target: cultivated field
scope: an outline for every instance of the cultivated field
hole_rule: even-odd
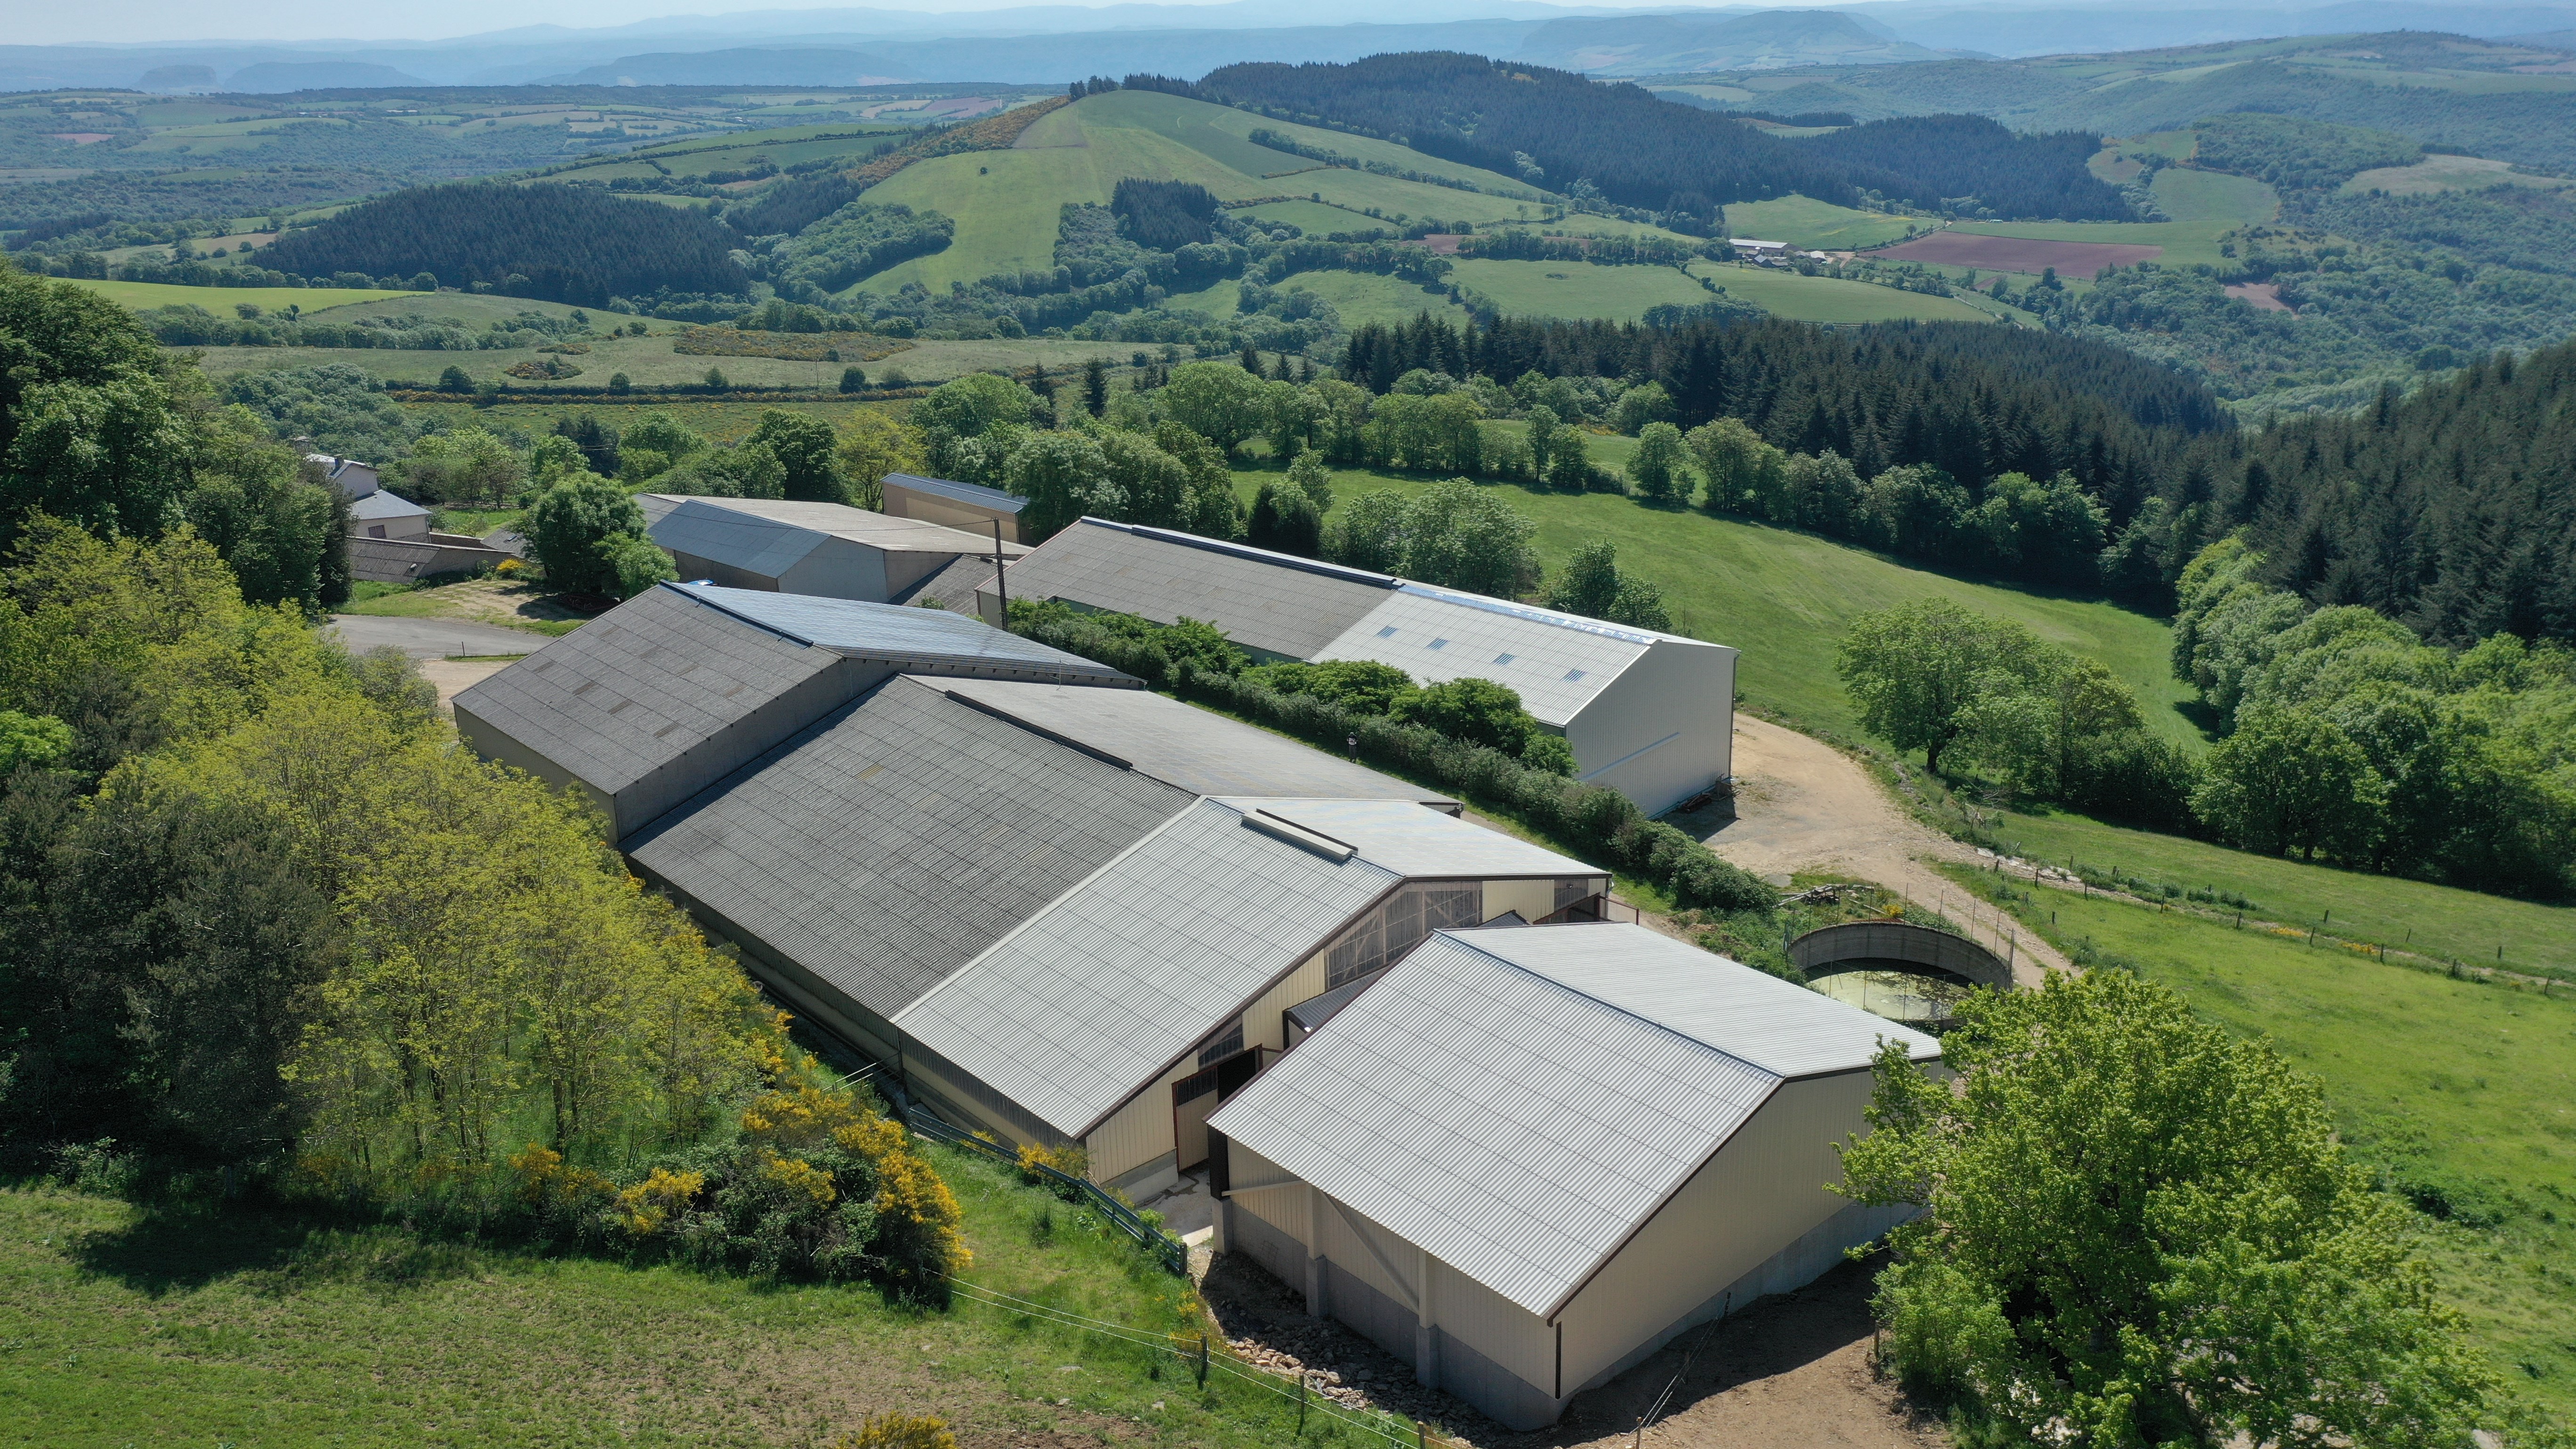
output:
[[[2105,267],[2126,266],[2157,259],[2163,253],[2160,246],[2054,241],[1943,231],[1879,251],[1876,256],[1945,266],[2038,274],[2052,268],[2062,277],[2089,280]]]

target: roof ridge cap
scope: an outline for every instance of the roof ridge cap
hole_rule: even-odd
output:
[[[1460,933],[1452,928],[1443,928],[1432,935],[1451,938],[1453,943],[1489,960],[1552,985],[1558,989],[1640,1023],[1660,1033],[1685,1040],[1780,1082],[1790,1080],[1789,1074],[1745,1056],[1736,1051],[1650,1017],[1567,982],[1543,970],[1498,954],[1478,944],[1456,939]],[[1591,925],[1577,924],[1557,927],[1526,927],[1533,930],[1592,929]]]

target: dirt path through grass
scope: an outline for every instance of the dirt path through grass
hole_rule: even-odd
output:
[[[1841,875],[1879,885],[1923,904],[1955,922],[1976,941],[2013,962],[2017,981],[2036,986],[2046,968],[2073,969],[2062,952],[2030,935],[1929,867],[1931,862],[1978,863],[1977,850],[1919,824],[1859,764],[1816,738],[1739,712],[1734,735],[1735,800],[1675,819],[1676,824],[1700,837],[1722,858],[1780,883],[1801,872]]]

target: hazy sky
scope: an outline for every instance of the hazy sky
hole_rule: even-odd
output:
[[[473,0],[448,0],[434,5],[352,4],[344,0],[115,0],[89,5],[52,4],[34,0],[0,0],[0,43],[37,44],[70,42],[163,43],[212,40],[435,39],[547,23],[575,27],[613,26],[675,14],[715,15],[742,11],[817,8],[772,0]],[[1023,0],[845,0],[869,8],[937,13],[1010,7],[1033,2]],[[1420,17],[1401,0],[1392,0],[1371,16],[1393,24]],[[1657,4],[1657,0],[1577,0],[1602,7]],[[1839,0],[1800,0],[1801,8],[1820,8]],[[1458,9],[1444,4],[1438,19],[1454,18]],[[1037,0],[1048,4],[1082,4],[1085,0]],[[1208,0],[1159,0],[1171,4],[1212,3]],[[1658,8],[1673,8],[1676,0],[1662,0]]]

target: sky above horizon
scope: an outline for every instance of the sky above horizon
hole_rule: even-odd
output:
[[[0,9],[10,20],[0,43],[33,45],[71,43],[126,45],[338,40],[364,41],[441,40],[544,24],[580,29],[611,27],[678,16],[718,16],[743,12],[848,9],[845,4],[809,6],[770,0],[687,0],[661,5],[630,0],[452,0],[426,10],[394,5],[353,6],[342,0],[124,0],[102,7],[39,7],[30,0],[8,0]],[[860,8],[947,15],[1024,6],[1032,0],[855,0]],[[1574,0],[1587,8],[1685,8],[1693,0]],[[1415,8],[1396,0],[1371,12],[1369,19],[1402,24]],[[1443,4],[1418,19],[1449,20],[1462,15],[1456,4]],[[1040,0],[1044,3],[1095,8],[1125,0]],[[1755,9],[1782,7],[1722,0],[1706,8]],[[1799,0],[1793,8],[1829,8],[1850,0]],[[1149,0],[1174,6],[1226,3],[1222,0]]]

